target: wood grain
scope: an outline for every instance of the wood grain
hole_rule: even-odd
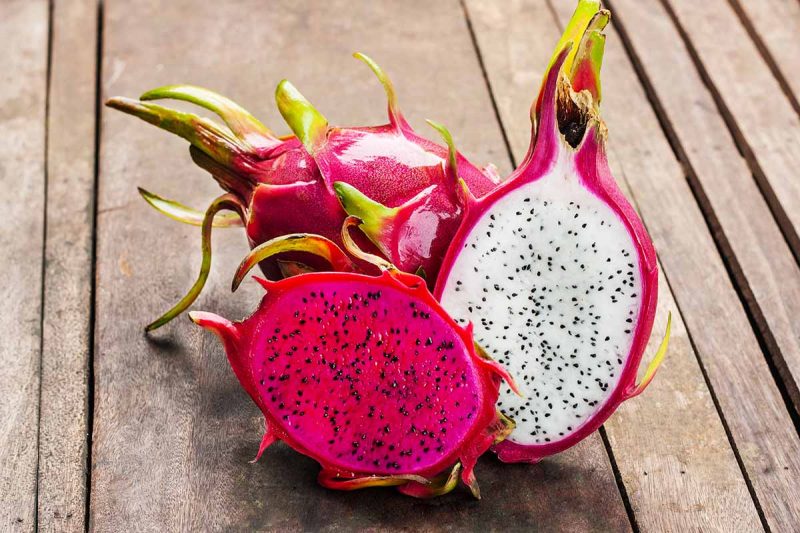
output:
[[[615,151],[619,150],[622,167],[660,252],[665,271],[714,394],[767,523],[776,530],[797,528],[798,502],[783,495],[796,494],[800,487],[800,441],[782,398],[775,385],[764,358],[709,235],[699,209],[691,200],[689,188],[677,168],[665,169],[663,164],[654,165],[653,148],[637,149],[636,139],[652,140],[655,127],[642,124],[643,110],[631,108],[632,102],[627,93],[612,90],[609,84],[616,78],[607,76],[605,107]],[[679,48],[680,39],[658,0],[642,2],[616,0],[610,3],[616,17],[631,38],[637,55],[642,56],[645,48]],[[691,120],[692,111],[684,107],[673,120]],[[660,68],[680,70],[681,63],[674,58]],[[615,127],[615,117],[629,119],[628,127]],[[719,209],[731,210],[731,202],[718,204]],[[735,177],[730,177],[730,187],[739,186]],[[674,91],[680,90],[677,82],[669,88]]]
[[[800,33],[800,3],[789,0],[762,0],[757,2],[736,0],[730,0],[732,6],[739,16],[757,46],[774,72],[777,71],[778,80],[790,94],[790,100],[800,114],[799,100],[800,96],[800,61],[797,54],[798,40]]]
[[[661,24],[653,20],[653,14],[645,3],[622,0],[614,3],[619,6],[619,18],[626,27],[637,28],[644,23],[649,24],[647,32],[632,29],[627,32],[638,56],[638,62],[662,108],[667,127],[675,138],[676,148],[688,167],[707,217],[713,219],[717,228],[716,237],[763,337],[766,345],[796,409],[800,410],[800,320],[800,269],[755,182],[745,160],[741,156],[716,107],[712,96],[706,89],[685,47],[675,44],[671,46],[654,46],[650,44],[657,38],[662,44],[672,41],[676,32],[662,11]]]
[[[485,499],[474,502],[462,492],[436,501],[416,501],[383,489],[341,494],[315,485],[316,465],[280,444],[270,449],[260,463],[249,465],[260,438],[262,422],[258,413],[236,382],[215,339],[180,319],[149,339],[141,333],[145,322],[165,309],[192,283],[198,267],[199,230],[176,224],[151,212],[135,195],[136,184],[201,207],[219,193],[210,179],[190,164],[184,143],[124,115],[105,111],[102,118],[98,236],[95,419],[90,523],[96,531],[110,531],[125,528],[168,530],[193,529],[339,530],[404,528],[415,530],[511,529],[624,531],[631,529],[605,451],[597,434],[566,454],[537,465],[502,465],[488,456],[477,471]],[[381,123],[385,120],[382,90],[365,67],[349,57],[355,49],[369,53],[393,75],[403,109],[425,135],[421,118],[429,116],[446,124],[455,134],[461,149],[476,162],[494,161],[505,174],[509,167],[497,122],[461,8],[455,0],[432,3],[419,0],[382,6],[365,2],[274,2],[267,10],[260,1],[228,2],[224,11],[207,3],[106,2],[103,94],[133,96],[159,84],[182,82],[204,85],[230,95],[278,131],[285,131],[272,102],[272,88],[285,75],[335,124]],[[243,316],[256,304],[259,291],[250,286],[231,297],[227,290],[231,274],[246,249],[242,233],[233,231],[217,237],[212,279],[196,306],[234,318]]]
[[[83,531],[85,526],[88,432],[88,377],[90,334],[95,142],[95,99],[97,7],[93,0],[54,3],[51,54],[51,70],[49,96],[47,170],[47,235],[45,245],[45,292],[42,351],[38,489],[38,528],[43,531]]]
[[[655,380],[643,396],[626,404],[604,425],[638,525],[643,531],[687,530],[752,531],[760,528],[758,516],[714,405],[670,289],[662,273],[658,313],[653,337],[646,353],[653,354],[664,327],[668,309],[674,312],[673,331],[669,354]],[[529,142],[529,121],[525,113],[519,113],[532,99],[555,42],[574,7],[573,3],[515,2],[501,6],[489,1],[469,0],[467,4],[501,116],[516,156],[521,158]],[[627,197],[639,200],[636,189],[631,193],[627,186],[631,169],[643,170],[644,162],[659,170],[647,169],[650,179],[681,181],[681,172],[620,44],[612,33],[607,43],[603,70],[604,114],[610,122],[611,134],[610,146],[612,167]],[[687,188],[682,199],[691,207],[694,202]],[[711,244],[707,253],[715,253]]]
[[[706,77],[721,106],[728,125],[751,166],[763,192],[796,256],[800,258],[800,181],[796,178],[800,163],[800,119],[727,0],[711,0],[700,2],[692,0],[668,0],[668,5],[687,37],[691,50],[702,65],[701,73]],[[682,40],[675,32],[667,45],[676,46]],[[650,24],[661,23],[652,16],[648,20]],[[791,50],[796,62],[796,45]]]
[[[46,1],[5,1],[0,18],[0,118],[0,211],[4,217],[0,228],[0,268],[3,278],[0,288],[0,298],[5,308],[0,315],[0,330],[4,334],[0,345],[0,531],[33,531],[35,527],[40,354],[41,350],[42,266],[44,220],[45,154],[45,124],[48,40],[48,6]]]

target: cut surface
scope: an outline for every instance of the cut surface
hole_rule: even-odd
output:
[[[267,293],[268,306],[246,322],[257,340],[253,345],[250,358],[254,384],[264,408],[285,433],[331,467],[352,471],[368,471],[375,474],[415,473],[423,470],[456,453],[484,409],[480,374],[462,338],[444,318],[419,298],[410,298],[408,292],[393,287],[349,281],[326,282],[320,274],[320,281]]]
[[[569,157],[561,157],[551,170],[539,180],[523,185],[498,199],[474,225],[447,278],[441,298],[443,306],[462,324],[470,320],[475,324],[475,340],[514,376],[525,398],[514,395],[506,385],[502,390],[498,407],[518,424],[509,439],[520,444],[542,444],[557,441],[577,428],[602,406],[616,386],[631,346],[641,302],[641,277],[635,243],[622,220],[601,200],[581,184]]]

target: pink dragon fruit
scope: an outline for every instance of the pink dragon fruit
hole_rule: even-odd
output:
[[[294,233],[316,233],[340,244],[339,230],[345,215],[332,183],[339,182],[338,191],[346,196],[348,185],[378,202],[369,202],[354,193],[347,206],[381,237],[370,236],[382,253],[402,271],[425,273],[427,279],[434,280],[448,245],[462,218],[455,185],[442,171],[446,149],[417,135],[400,113],[392,84],[381,68],[363,54],[355,54],[373,70],[385,88],[388,99],[389,124],[379,126],[346,128],[330,127],[327,121],[288,81],[281,81],[276,90],[277,107],[296,136],[279,138],[243,108],[224,97],[202,88],[182,85],[162,87],[145,93],[137,100],[119,97],[111,98],[106,104],[189,140],[193,160],[213,176],[228,193],[217,199],[204,214],[141,190],[147,202],[177,220],[202,226],[203,262],[199,279],[180,303],[146,328],[150,330],[161,326],[186,309],[200,293],[210,269],[210,235],[212,226],[244,225],[252,247],[276,237]],[[498,178],[493,166],[480,170],[458,154],[459,175],[478,197],[495,188]],[[218,114],[226,126],[192,114],[177,111],[149,102],[160,99],[173,99],[191,102]],[[297,252],[288,256],[292,262],[314,268],[321,266],[313,256]],[[278,264],[274,259],[261,265],[267,277],[279,278]],[[231,210],[236,214],[215,216],[222,210]],[[361,247],[370,245],[364,238]]]
[[[637,371],[652,328],[657,298],[658,284],[656,254],[644,226],[610,174],[605,155],[606,129],[599,115],[599,72],[609,14],[597,1],[582,0],[556,50],[533,111],[534,135],[527,157],[510,178],[490,194],[477,200],[464,188],[466,214],[443,263],[434,294],[458,322],[475,321],[477,342],[519,379],[522,397],[501,393],[499,408],[517,423],[510,437],[494,447],[501,460],[533,462],[572,446],[598,428],[622,402],[640,393],[648,385],[666,350],[669,331],[640,384],[636,383]]]
[[[471,329],[458,326],[432,297],[421,277],[390,269],[376,277],[352,272],[314,272],[274,281],[258,280],[268,292],[256,312],[244,321],[236,324],[208,312],[190,312],[190,319],[220,336],[237,379],[265,415],[266,430],[257,456],[277,439],[317,461],[322,467],[318,480],[325,487],[348,490],[372,486],[397,486],[402,493],[418,497],[431,497],[451,491],[461,479],[477,498],[480,494],[473,470],[478,457],[510,432],[513,424],[495,409],[501,379],[512,381],[498,364],[480,355],[471,338]],[[289,248],[316,254],[345,271],[356,268],[334,242],[319,236],[307,237],[293,236],[275,239],[257,247],[242,264],[235,278],[234,289],[254,265]]]

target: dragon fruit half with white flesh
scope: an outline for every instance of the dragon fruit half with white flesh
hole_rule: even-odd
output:
[[[494,447],[501,460],[533,462],[572,446],[598,428],[622,402],[640,393],[649,383],[666,350],[669,331],[641,381],[637,384],[637,371],[652,328],[657,301],[658,281],[656,254],[645,227],[614,181],[606,162],[606,128],[599,114],[600,88],[599,73],[605,39],[602,32],[610,17],[597,1],[581,0],[557,47],[531,113],[534,126],[532,144],[522,164],[505,183],[483,198],[475,199],[465,186],[466,214],[441,269],[434,294],[460,323],[475,322],[476,340],[517,378],[523,396],[502,393],[499,408],[517,422],[513,434]]]

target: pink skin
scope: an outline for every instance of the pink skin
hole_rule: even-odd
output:
[[[387,232],[379,247],[397,267],[404,271],[415,272],[422,267],[428,280],[434,280],[450,239],[457,229],[461,212],[453,182],[447,180],[442,168],[448,155],[447,149],[416,134],[397,109],[396,98],[391,83],[381,69],[365,56],[357,54],[376,74],[387,92],[389,123],[381,126],[342,128],[329,126],[326,119],[288,82],[282,81],[275,93],[279,109],[295,135],[278,137],[240,106],[224,97],[202,88],[183,85],[162,87],[146,92],[137,100],[121,97],[111,98],[106,104],[185,138],[192,144],[192,156],[196,163],[211,173],[225,190],[235,195],[244,207],[241,214],[252,247],[286,234],[311,233],[324,236],[340,244],[339,230],[346,216],[332,185],[338,181],[349,185],[388,208],[404,206],[394,225],[397,231]],[[500,178],[492,167],[480,170],[459,154],[457,164],[461,177],[478,197],[486,194],[495,187]],[[176,99],[194,103],[216,113],[224,124],[152,103],[163,99]],[[280,278],[276,263],[273,259],[262,264],[265,274],[274,279]],[[308,260],[311,266],[318,267],[313,258],[290,253],[285,259],[297,261]],[[358,243],[375,254],[378,250],[364,235]],[[426,201],[408,206],[403,205],[424,191]],[[369,266],[359,263],[368,272],[375,272]]]
[[[421,267],[431,281],[435,279],[450,241],[459,226],[461,210],[455,186],[443,170],[448,150],[415,134],[401,116],[398,121],[384,126],[357,128],[330,128],[323,148],[312,157],[294,136],[268,149],[260,149],[257,160],[254,153],[243,154],[229,163],[239,183],[225,187],[237,193],[248,207],[245,220],[247,234],[252,247],[277,237],[293,233],[312,233],[324,236],[341,245],[339,230],[346,215],[331,187],[332,183],[340,181],[351,185],[379,203],[390,207],[402,206],[425,190],[424,201],[404,206],[391,231],[386,232],[385,248],[390,251],[388,259],[402,271],[414,272]],[[459,154],[457,158],[459,174],[476,196],[483,196],[496,187],[494,178],[480,170]],[[275,264],[265,263],[265,274],[274,279],[277,275]],[[292,259],[318,266],[313,258],[295,255]],[[364,238],[358,244],[374,253],[378,250]],[[369,266],[359,263],[368,272],[374,272]]]
[[[378,277],[339,272],[309,273],[275,282],[259,280],[268,292],[258,309],[243,322],[235,323],[209,313],[191,313],[192,320],[217,334],[223,342],[231,367],[245,390],[264,413],[267,427],[258,456],[275,440],[282,440],[295,450],[317,460],[323,467],[319,483],[346,490],[373,485],[405,485],[401,490],[411,495],[427,496],[425,482],[461,461],[463,481],[477,490],[472,470],[478,457],[490,447],[498,434],[498,417],[495,407],[501,379],[511,379],[493,362],[480,358],[475,352],[470,329],[458,326],[430,295],[421,279],[412,275],[387,272]],[[447,369],[460,377],[440,387],[434,381],[442,357],[447,357]],[[365,438],[361,435],[368,419],[381,420]],[[423,404],[442,406],[434,411],[425,407],[418,415],[414,412]],[[378,464],[358,460],[359,454],[379,460]],[[420,433],[425,429],[438,432],[436,437]],[[388,433],[376,433],[377,426],[389,428]],[[410,456],[398,452],[409,448],[414,450]],[[332,331],[348,330],[341,338]],[[364,298],[367,293],[378,294],[374,299]],[[365,364],[352,365],[361,356]],[[364,338],[365,347],[353,346]],[[401,327],[410,329],[410,333],[399,333]],[[436,348],[449,341],[450,347]]]
[[[580,145],[574,150],[561,138],[556,119],[556,96],[561,67],[567,55],[566,49],[555,62],[549,72],[543,89],[538,134],[534,134],[531,146],[522,164],[509,179],[484,198],[467,197],[467,212],[442,264],[434,294],[437,299],[441,298],[447,278],[462,247],[476,221],[498,200],[513,190],[527,185],[545,176],[555,163],[561,150],[570,150],[583,185],[610,207],[624,224],[634,240],[638,254],[638,265],[642,281],[643,298],[636,324],[633,343],[615,388],[596,412],[581,425],[561,440],[543,444],[521,445],[506,439],[492,448],[503,462],[537,462],[543,458],[571,447],[599,428],[622,402],[640,393],[643,388],[636,385],[637,372],[654,321],[658,288],[658,274],[655,250],[642,222],[617,185],[608,167],[605,150],[605,141],[595,122],[591,122]]]

